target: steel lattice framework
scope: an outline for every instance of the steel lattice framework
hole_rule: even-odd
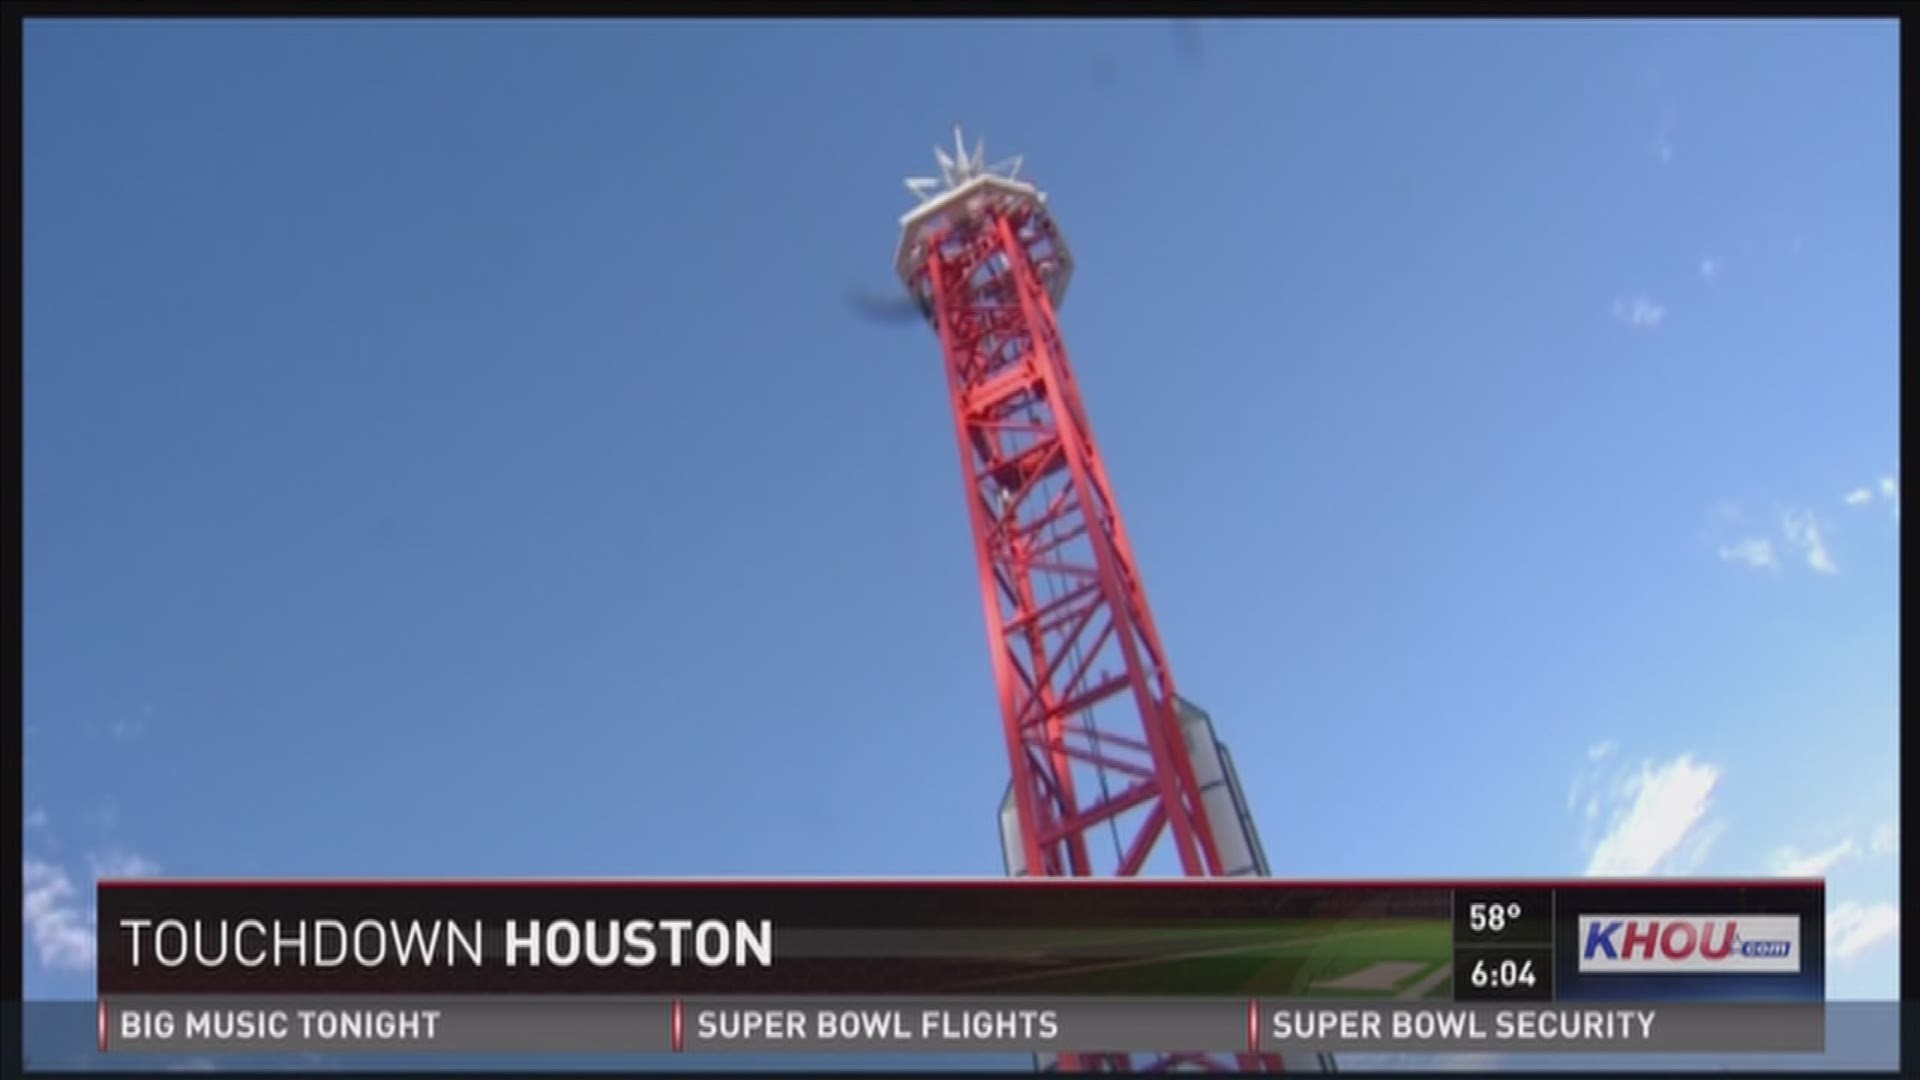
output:
[[[1165,870],[1183,876],[1223,875],[1222,849],[1210,824],[1176,708],[1175,682],[1143,588],[1139,567],[1081,397],[1056,318],[1074,264],[1040,191],[1017,178],[1019,162],[987,168],[979,146],[969,153],[957,130],[955,155],[936,150],[943,177],[907,182],[923,204],[904,217],[897,269],[942,343],[1019,825],[1020,865],[1039,876],[1129,876]],[[1138,1065],[1121,1054],[1060,1060],[1066,1070],[1163,1069],[1281,1071],[1277,1056],[1174,1055]]]

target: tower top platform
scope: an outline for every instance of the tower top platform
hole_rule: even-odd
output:
[[[984,142],[978,139],[969,151],[960,125],[955,125],[953,153],[936,147],[934,153],[941,175],[909,178],[904,182],[920,203],[900,218],[901,236],[896,256],[896,270],[911,292],[927,254],[926,241],[931,235],[993,209],[1007,210],[1028,209],[1045,220],[1054,254],[1045,277],[1054,304],[1062,302],[1073,271],[1072,256],[1050,215],[1045,194],[1032,184],[1017,177],[1024,158],[1015,156],[990,165],[986,163]]]

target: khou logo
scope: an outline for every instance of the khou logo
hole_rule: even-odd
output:
[[[1577,971],[1600,973],[1798,973],[1801,968],[1801,930],[1799,917],[1774,915],[1676,916],[1581,915],[1578,920],[1580,948]]]

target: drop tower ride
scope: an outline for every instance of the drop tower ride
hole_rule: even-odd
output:
[[[1205,713],[1179,697],[1136,561],[1056,320],[1073,273],[1073,256],[1038,187],[1019,178],[1020,158],[988,166],[979,142],[970,151],[957,127],[953,153],[935,149],[941,176],[906,181],[920,204],[902,217],[896,271],[941,341],[1011,777],[1000,820],[1008,874],[1023,876],[1266,876],[1268,868],[1229,757]],[[1329,1057],[1167,1055],[1141,1062],[1123,1054],[1092,1054],[1040,1062],[1067,1071],[1331,1071]]]

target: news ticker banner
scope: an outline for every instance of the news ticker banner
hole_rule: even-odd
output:
[[[888,1048],[1050,1052],[1526,1049],[1753,1050],[1756,1037],[1785,1051],[1821,1048],[1824,889],[1819,882],[1607,882],[1311,884],[1240,880],[1014,881],[278,882],[102,881],[98,903],[100,1023],[103,1047],[121,1050],[368,1048],[499,1049],[724,1050]]]
[[[672,999],[586,996],[410,998],[354,995],[349,997],[115,998],[99,1002],[99,1049],[106,1053],[292,1053],[357,1052],[729,1054],[790,1052],[1130,1053],[1292,1054],[1358,1052],[1803,1052],[1824,1049],[1825,1005],[1795,1003],[1668,1003],[1644,1005],[1452,1004],[1441,1002],[1322,1002],[1193,998],[846,998],[824,997]]]

